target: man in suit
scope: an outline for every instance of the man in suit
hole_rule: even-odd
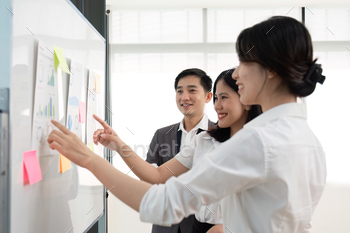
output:
[[[204,112],[205,104],[209,102],[213,95],[211,91],[212,85],[212,80],[203,70],[193,68],[184,70],[176,77],[175,82],[176,99],[177,107],[184,116],[181,122],[167,126],[156,131],[151,142],[147,155],[146,161],[156,166],[159,166],[171,159],[183,148],[194,140],[194,136],[199,133],[213,127],[214,125],[208,118]],[[170,227],[166,227],[155,225],[152,228],[152,233],[191,233],[194,215],[191,215],[178,224],[175,224]]]

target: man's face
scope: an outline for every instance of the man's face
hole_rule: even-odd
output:
[[[180,79],[177,86],[176,93],[176,101],[178,109],[186,116],[195,116],[202,115],[204,112],[205,105],[210,99],[204,89],[200,82],[201,79],[198,77],[193,75],[189,75]]]

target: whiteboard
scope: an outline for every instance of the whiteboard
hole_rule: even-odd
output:
[[[102,184],[88,171],[73,164],[71,168],[64,173],[60,173],[58,152],[52,155],[38,157],[43,179],[37,183],[30,185],[23,185],[23,152],[32,150],[31,143],[35,89],[38,44],[41,40],[47,45],[47,49],[53,51],[53,47],[57,46],[61,48],[69,66],[73,60],[83,65],[83,77],[81,91],[81,100],[86,103],[88,74],[92,71],[101,76],[101,91],[98,95],[96,112],[101,118],[105,118],[105,41],[68,0],[13,0],[12,58],[10,92],[10,170],[11,187],[10,202],[10,227],[12,233],[69,232],[85,232],[104,212],[104,193]],[[66,123],[67,100],[69,81],[69,74],[63,73],[61,82],[59,79],[59,97],[62,101],[64,114],[62,120]],[[95,151],[98,155],[103,156],[103,148],[95,145]],[[87,132],[83,129],[83,135]]]

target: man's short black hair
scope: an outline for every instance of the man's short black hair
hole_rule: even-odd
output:
[[[200,83],[204,89],[204,90],[206,93],[211,91],[212,87],[212,81],[210,77],[202,70],[197,68],[193,68],[184,70],[180,73],[179,73],[175,80],[175,86],[174,84],[175,90],[176,90],[180,79],[190,75],[192,75],[196,76],[201,79],[200,82]]]

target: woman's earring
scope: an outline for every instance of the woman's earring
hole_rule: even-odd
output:
[[[246,105],[245,108],[248,112],[250,110],[252,106],[250,105]]]

